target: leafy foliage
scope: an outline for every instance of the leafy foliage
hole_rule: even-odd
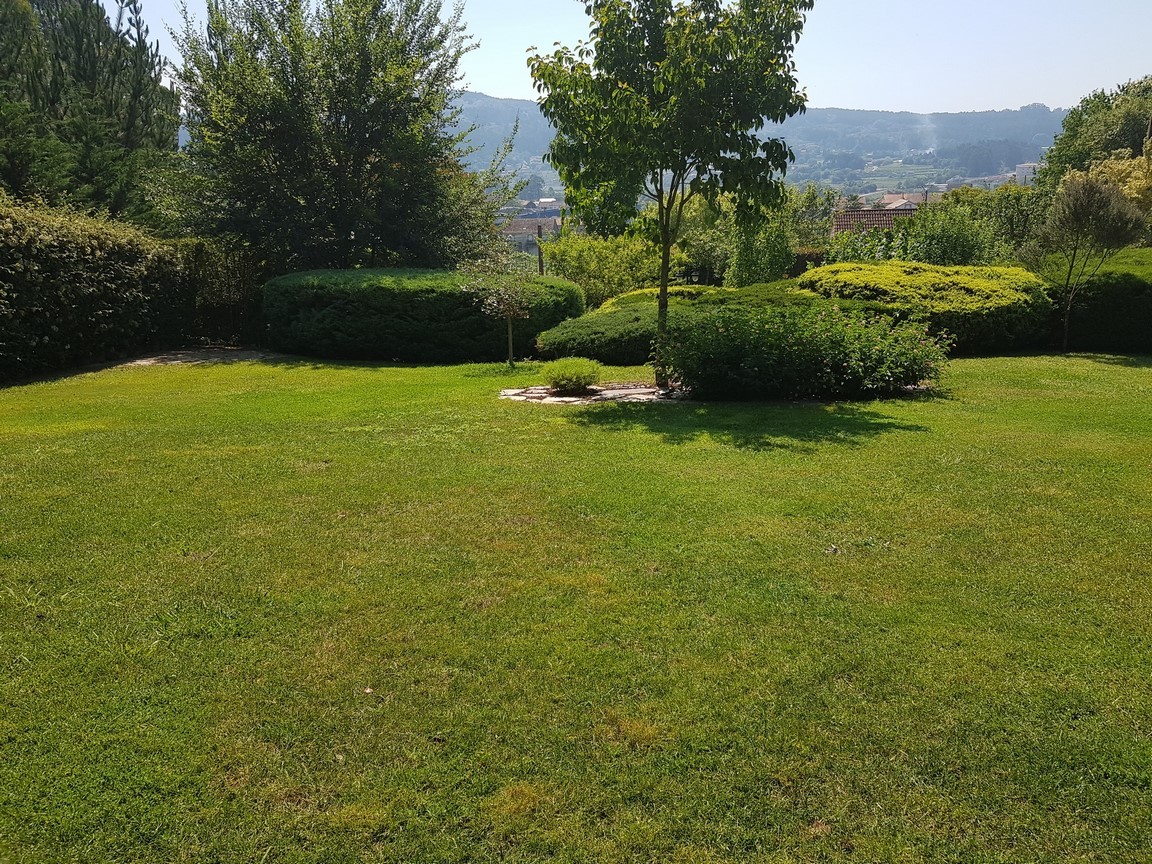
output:
[[[271,346],[281,350],[313,356],[347,359],[453,362],[497,360],[505,353],[506,343],[470,293],[463,289],[460,276],[452,271],[366,270],[311,270],[269,280],[264,289],[264,310]],[[553,277],[524,277],[524,293],[529,305],[528,316],[514,322],[514,351],[522,357],[531,353],[536,334],[584,311],[580,287]]]
[[[715,203],[722,191],[731,192],[739,210],[748,211],[780,197],[780,175],[792,155],[783,140],[759,136],[766,123],[778,123],[802,110],[805,98],[798,90],[791,54],[812,0],[747,1],[731,7],[713,0],[589,0],[585,7],[592,20],[590,42],[529,58],[529,66],[541,96],[540,109],[558,131],[548,154],[565,185],[567,201],[596,233],[618,233],[635,214],[638,196],[648,197],[657,209],[657,242],[661,251],[657,329],[663,334],[667,325],[667,296],[673,248],[687,201],[698,194]],[[657,378],[664,377],[657,359]]]
[[[337,0],[314,7],[302,0],[276,5],[256,0],[222,0],[209,4],[206,32],[186,18],[178,41],[184,60],[178,79],[189,114],[188,177],[175,180],[189,187],[187,221],[195,232],[236,236],[259,252],[272,270],[362,266],[446,266],[481,257],[499,239],[494,216],[512,190],[499,164],[476,176],[460,168],[458,139],[451,131],[450,101],[458,78],[458,60],[469,47],[457,9],[443,19],[439,0]]]
[[[577,395],[587,392],[588,388],[600,382],[601,364],[593,360],[580,357],[567,357],[545,364],[540,370],[540,374],[547,383],[550,389],[560,395]]]
[[[630,234],[613,237],[598,237],[566,230],[557,237],[542,244],[545,261],[550,272],[579,284],[584,290],[588,306],[594,307],[619,294],[658,284],[660,269],[660,254],[658,248],[644,238]]]
[[[1053,193],[1065,175],[1072,170],[1085,170],[1092,164],[1116,155],[1119,150],[1122,158],[1135,158],[1142,154],[1152,115],[1152,74],[1142,79],[1126,82],[1112,91],[1095,91],[1082,99],[1079,104],[1070,110],[1063,122],[1063,130],[1046,154],[1036,181]]]
[[[1077,295],[1089,279],[1095,276],[1110,257],[1138,240],[1146,229],[1146,223],[1142,213],[1120,188],[1108,181],[1079,171],[1071,171],[1062,180],[1045,223],[1038,232],[1035,247],[1025,256],[1030,266],[1056,286],[1063,312],[1062,348],[1067,351],[1069,344],[1070,319]]]
[[[598,309],[580,317],[568,320],[539,335],[537,343],[542,356],[586,356],[614,365],[638,365],[650,361],[657,336],[656,319],[657,288],[636,291],[613,298]],[[903,312],[889,305],[860,300],[838,300],[833,303],[811,292],[794,290],[787,282],[749,286],[740,289],[673,286],[669,288],[670,312],[670,331],[691,326],[698,312],[723,308],[751,314],[767,308],[788,307],[837,306],[855,311],[899,317]]]
[[[195,286],[184,275],[177,251],[158,243],[132,227],[63,210],[18,205],[0,200],[0,379],[12,379],[45,370],[60,369],[90,361],[119,357],[152,345],[179,342],[194,316]]]
[[[851,399],[892,395],[939,378],[946,358],[946,344],[929,336],[921,324],[895,323],[886,318],[871,318],[830,307],[790,307],[763,309],[752,313],[725,308],[699,314],[689,327],[677,328],[668,340],[667,355],[671,374],[698,399]]]
[[[156,43],[150,42],[139,0],[117,0],[113,21],[98,0],[0,0],[0,187],[19,199],[42,199],[149,222],[151,211],[142,180],[176,148],[178,101],[164,81],[164,60]]]
[[[1002,256],[991,225],[975,217],[964,204],[950,200],[922,207],[912,216],[897,221],[891,229],[874,228],[866,231],[844,231],[832,238],[826,256],[828,263],[862,261],[912,261],[943,266],[966,266],[992,263]]]
[[[876,301],[901,307],[911,313],[924,316],[934,334],[947,334],[955,340],[955,349],[962,353],[995,353],[1037,345],[1045,338],[1051,305],[1042,280],[1020,268],[990,267],[940,267],[917,263],[887,262],[883,263],[839,263],[811,270],[796,280],[799,286],[830,298],[851,298]]]
[[[1124,151],[1093,164],[1088,171],[1089,176],[1109,182],[1117,186],[1147,217],[1152,216],[1152,137],[1145,142],[1142,154],[1132,158],[1126,158]]]

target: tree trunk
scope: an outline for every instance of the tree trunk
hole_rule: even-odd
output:
[[[511,316],[507,316],[506,320],[507,324],[507,336],[508,354],[507,361],[510,369],[515,369],[514,358],[513,335],[513,320]]]
[[[661,257],[656,338],[654,349],[654,367],[657,386],[666,390],[669,385],[668,373],[664,360],[664,345],[667,334],[668,306],[668,288],[670,273],[671,233],[667,225],[661,224]]]
[[[1069,296],[1065,302],[1063,321],[1062,348],[1062,353],[1067,353],[1069,349],[1070,318],[1072,309],[1073,296]]]

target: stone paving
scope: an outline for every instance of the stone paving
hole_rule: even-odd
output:
[[[610,402],[647,402],[680,398],[678,391],[664,391],[654,386],[642,383],[615,383],[597,387],[589,387],[587,394],[576,396],[557,396],[546,386],[505,389],[501,391],[500,398],[515,401],[525,401],[552,404],[583,405]]]

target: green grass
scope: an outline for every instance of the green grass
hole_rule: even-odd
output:
[[[18,862],[626,862],[1132,862],[1152,860],[1152,544],[1152,360],[1081,356],[954,361],[945,398],[844,405],[624,405],[559,407],[497,401],[499,388],[536,381],[531,367],[506,376],[493,367],[379,368],[287,362],[114,369],[0,392],[0,859]],[[634,379],[642,371],[614,369],[607,379]]]
[[[1147,282],[1152,283],[1152,248],[1139,248],[1133,247],[1122,250],[1109,260],[1102,268],[1104,272],[1132,273]]]

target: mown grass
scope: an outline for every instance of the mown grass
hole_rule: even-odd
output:
[[[384,368],[276,362],[115,369],[0,392],[0,857],[20,861],[213,862],[751,861],[1000,862],[1148,861],[1152,842],[1152,564],[1152,360],[1082,356],[954,361],[943,398],[860,404],[542,406],[497,401],[497,389],[534,378],[528,369],[506,378],[493,367]]]

